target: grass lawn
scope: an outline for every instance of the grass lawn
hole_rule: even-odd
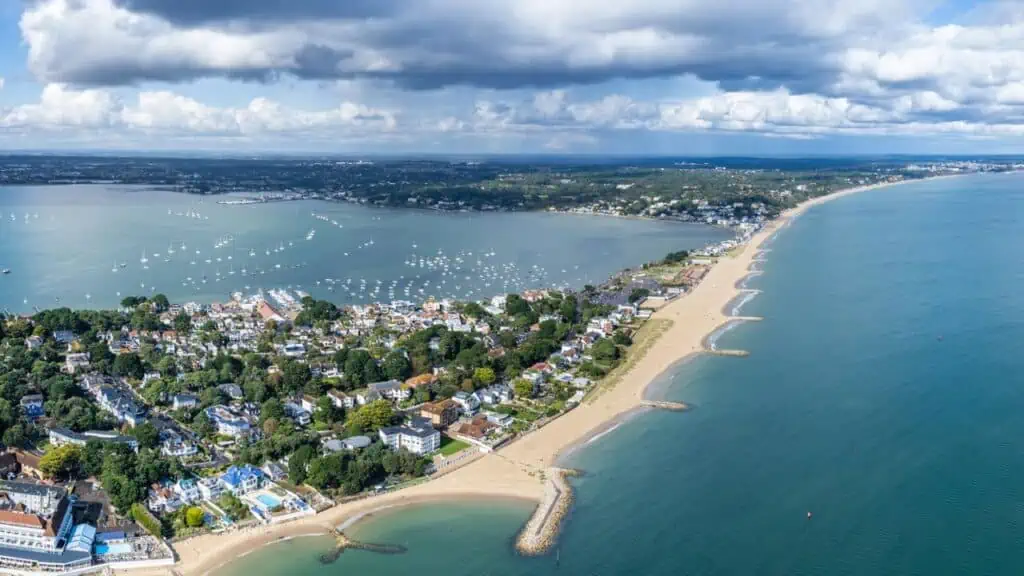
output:
[[[469,447],[468,443],[442,435],[441,438],[441,445],[438,452],[443,456],[447,457],[459,452]]]

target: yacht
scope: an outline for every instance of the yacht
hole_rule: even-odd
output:
[[[3,275],[8,275],[11,273],[11,269],[7,268],[3,268],[0,272],[2,272]]]
[[[141,259],[140,257],[140,262],[144,264],[148,262],[149,261],[146,255],[146,253],[144,249],[143,251]]]

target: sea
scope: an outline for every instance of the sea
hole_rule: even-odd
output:
[[[527,559],[514,552],[513,538],[531,512],[529,505],[506,502],[437,503],[383,512],[351,528],[349,534],[363,541],[403,545],[407,553],[391,555],[349,550],[330,566],[316,559],[331,543],[323,538],[300,539],[255,551],[219,572],[231,576],[375,574],[518,575],[860,575],[1013,574],[1024,565],[1024,370],[1024,260],[1017,251],[1024,242],[1024,175],[980,175],[895,186],[845,197],[810,209],[776,235],[749,286],[762,292],[739,308],[744,315],[764,316],[763,322],[743,324],[719,336],[719,347],[749,350],[746,358],[699,356],[666,372],[654,388],[667,398],[693,404],[691,412],[644,412],[574,453],[567,464],[585,471],[575,483],[578,496],[556,547],[548,556]]]
[[[577,289],[602,282],[621,269],[656,260],[673,251],[697,248],[735,236],[731,230],[699,224],[545,213],[445,213],[408,209],[395,210],[316,200],[227,206],[220,201],[239,201],[247,196],[199,196],[137,187],[98,185],[0,187],[0,268],[10,272],[0,276],[0,311],[23,312],[60,306],[102,308],[116,307],[124,296],[163,293],[172,301],[225,302],[233,292],[254,293],[262,288],[299,290],[343,305],[396,300],[421,301],[431,296],[476,300],[523,289],[549,287]]]

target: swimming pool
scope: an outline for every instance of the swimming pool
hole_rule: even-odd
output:
[[[127,543],[97,543],[95,546],[95,551],[96,555],[126,554],[132,552],[133,549],[131,545]]]
[[[267,493],[260,493],[254,497],[269,510],[275,509],[281,506],[281,500],[275,496],[271,494]]]

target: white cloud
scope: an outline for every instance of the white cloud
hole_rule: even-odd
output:
[[[933,0],[643,0],[581,3],[577,0],[249,0],[240,3],[197,0],[36,0],[25,7],[20,22],[30,71],[46,85],[38,102],[0,110],[0,132],[86,131],[272,141],[276,137],[404,138],[424,142],[442,135],[492,137],[530,135],[540,147],[591,147],[600,134],[628,131],[712,131],[807,137],[829,134],[940,135],[1011,138],[1024,132],[1024,9],[1012,1],[975,12],[958,24],[931,25],[922,19]],[[314,79],[350,84],[350,100],[329,109],[306,110],[261,97],[263,83],[285,79],[310,90]],[[175,92],[173,85],[210,77],[248,80],[248,103],[234,107],[213,106]],[[682,77],[703,79],[710,94],[699,97],[643,91],[645,79]],[[446,90],[423,90],[455,85],[474,94],[463,102],[438,104]],[[134,96],[122,98],[127,85],[136,85]]]
[[[914,0],[716,0],[635,0],[623,3],[580,3],[574,0],[383,0],[371,11],[362,2],[357,10],[321,0],[253,0],[247,3],[189,2],[166,0],[38,0],[24,11],[20,24],[32,71],[44,81],[92,84],[121,84],[152,80],[180,81],[213,76],[268,79],[284,73],[303,78],[384,78],[408,87],[436,87],[459,84],[494,87],[555,86],[620,78],[656,77],[686,73],[721,82],[819,82],[837,72],[834,55],[865,34],[874,37],[900,29]]]
[[[39,102],[0,110],[0,131],[19,132],[80,130],[87,134],[105,131],[144,133],[150,135],[263,138],[285,135],[310,135],[341,138],[385,134],[396,126],[395,115],[390,111],[374,109],[360,104],[345,102],[332,109],[311,111],[290,108],[264,98],[256,98],[243,108],[216,108],[168,91],[140,91],[135,102],[125,102],[108,91],[99,89],[74,90],[59,84],[49,84],[43,90]]]

